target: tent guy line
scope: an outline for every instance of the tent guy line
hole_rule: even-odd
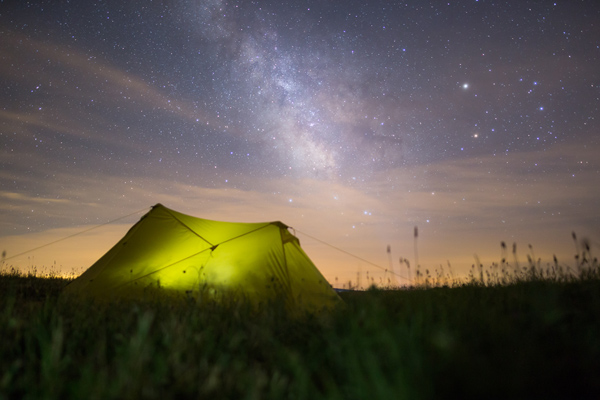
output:
[[[291,227],[294,231],[304,235],[312,239],[328,246],[332,248],[355,258],[369,264],[386,272],[389,272],[393,275],[406,280],[411,283],[415,283],[413,280],[395,272],[396,271],[391,271],[385,268],[370,261],[355,255],[338,247],[337,247],[317,238],[304,232],[303,232]]]
[[[56,240],[31,249],[25,251],[9,257],[4,258],[3,261],[7,261],[32,252],[49,246],[57,243],[77,236],[82,234],[93,230],[113,223],[126,218],[140,213],[149,210],[149,206],[126,215],[98,225],[94,226],[64,237],[60,238]]]

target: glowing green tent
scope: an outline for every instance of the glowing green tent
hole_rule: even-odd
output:
[[[235,223],[215,221],[197,218],[180,213],[157,204],[133,226],[123,238],[101,258],[65,289],[67,293],[77,293],[103,298],[137,295],[149,288],[159,288],[166,293],[179,293],[189,296],[205,295],[239,297],[257,304],[282,299],[288,308],[312,310],[331,307],[341,301],[339,297],[301,248],[298,239],[288,231],[287,226],[280,222],[254,223]]]

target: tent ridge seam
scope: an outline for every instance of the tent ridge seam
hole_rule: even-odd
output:
[[[215,248],[220,245],[227,242],[232,241],[239,238],[255,232],[259,230],[263,229],[272,224],[269,223],[265,224],[265,225],[242,234],[225,240],[214,245]]]
[[[203,237],[196,232],[188,226],[178,218],[174,215],[172,214],[168,208],[163,206],[166,212],[178,222],[195,235],[209,244],[213,247],[216,245],[214,244]]]

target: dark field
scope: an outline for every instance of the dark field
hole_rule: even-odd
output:
[[[70,280],[9,273],[0,274],[0,398],[59,399],[191,398],[356,399],[527,398],[600,398],[600,277],[597,262],[576,273],[543,277],[530,271],[520,277],[508,277],[503,284],[472,278],[471,282],[450,287],[422,287],[409,290],[375,290],[342,293],[346,307],[322,315],[291,318],[277,305],[258,312],[247,309],[243,304],[199,304],[190,300],[154,299],[100,303],[60,297],[61,290]]]

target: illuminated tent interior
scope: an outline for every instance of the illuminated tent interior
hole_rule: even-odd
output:
[[[214,299],[220,296],[240,296],[255,304],[283,299],[288,308],[312,310],[331,307],[342,301],[302,249],[297,238],[288,231],[288,227],[280,222],[252,223],[236,223],[207,220],[186,215],[157,204],[132,227],[123,238],[95,263],[65,289],[67,293],[88,295],[100,298],[137,295],[150,288],[158,288],[166,293],[178,293],[194,296],[210,294]]]

